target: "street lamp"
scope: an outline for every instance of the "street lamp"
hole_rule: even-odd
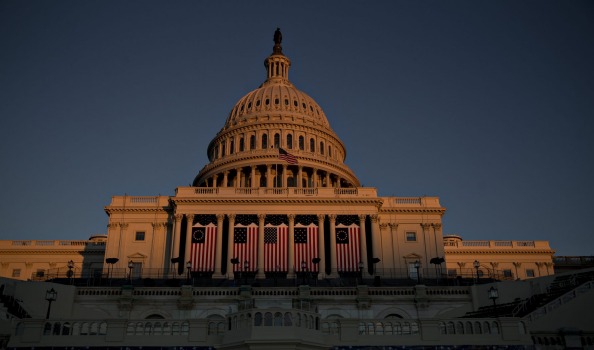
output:
[[[317,273],[313,275],[314,281],[314,285],[317,286],[317,282],[319,273],[320,273],[319,268],[319,264],[321,260],[319,257],[317,257],[312,259],[312,263],[314,267],[314,270],[318,272]]]
[[[479,272],[480,262],[476,260],[473,263],[473,265],[476,271],[476,282],[478,285],[479,279]]]
[[[70,284],[72,284],[73,280],[73,273],[72,269],[73,269],[75,264],[74,264],[73,260],[69,260],[67,264],[68,269],[67,276],[70,280]]]
[[[128,280],[131,285],[131,279],[132,271],[134,267],[134,265],[133,261],[130,260],[128,264],[129,271]]]
[[[243,267],[244,269],[244,279],[245,277],[244,284],[248,285],[247,284],[247,272],[249,268],[249,261],[245,260],[244,263]]]
[[[493,301],[493,307],[496,308],[496,300],[498,297],[498,289],[491,286],[489,290],[488,289],[488,294],[489,298]]]
[[[108,277],[109,285],[111,285],[111,279],[113,272],[113,265],[119,261],[119,259],[117,258],[107,258],[106,261],[107,264],[111,266],[111,273],[108,265]]]
[[[277,265],[275,265],[275,270],[273,274],[274,286],[277,286],[277,281],[278,275],[280,271],[280,267],[277,263]]]
[[[302,261],[301,264],[302,280],[302,284],[305,284],[305,279],[307,271],[307,265],[305,261]]]
[[[414,263],[414,266],[416,270],[417,278],[417,284],[420,284],[420,275],[419,271],[420,267],[420,263],[417,259]]]
[[[364,263],[361,261],[360,260],[358,264],[359,270],[360,285],[361,284],[363,284],[363,275]]]
[[[189,261],[186,263],[187,273],[187,282],[189,285],[190,281],[190,277],[192,265],[191,261]]]
[[[57,300],[57,291],[53,288],[51,289],[46,291],[46,295],[45,298],[48,302],[48,307],[46,317],[46,319],[49,319],[50,315],[51,305],[52,302]]]

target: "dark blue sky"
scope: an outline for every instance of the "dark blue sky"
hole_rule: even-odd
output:
[[[0,2],[0,186],[0,239],[86,239],[93,233],[106,233],[107,217],[103,209],[114,195],[173,195],[175,187],[188,185],[207,161],[206,148],[238,99],[265,80],[264,58],[272,52],[274,28],[282,28],[284,53],[293,61],[289,79],[321,104],[332,126],[347,147],[347,162],[365,186],[377,187],[381,196],[439,196],[446,209],[443,232],[460,234],[466,239],[549,240],[558,255],[594,255],[594,229],[591,220],[594,210],[594,122],[594,1],[257,1],[5,1]]]

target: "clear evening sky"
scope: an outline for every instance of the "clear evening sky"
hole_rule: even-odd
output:
[[[284,53],[292,60],[290,80],[322,106],[333,128],[347,146],[347,162],[365,186],[376,187],[381,196],[438,196],[446,209],[443,232],[459,234],[465,239],[520,240],[549,240],[558,255],[594,255],[594,127],[594,1],[94,1],[5,1],[0,2],[0,187],[0,239],[87,239],[91,234],[106,233],[108,219],[103,209],[114,195],[173,195],[176,186],[187,186],[207,162],[206,149],[237,101],[265,80],[264,58],[272,52],[274,29],[282,28]]]

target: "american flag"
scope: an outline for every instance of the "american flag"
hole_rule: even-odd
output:
[[[289,153],[285,150],[283,148],[279,148],[279,159],[283,160],[290,164],[298,164],[298,162],[295,156]]]
[[[266,226],[264,229],[264,268],[266,272],[288,271],[287,259],[288,253],[288,227],[282,223],[280,226]]]
[[[206,226],[195,224],[192,228],[192,240],[190,260],[191,262],[193,271],[210,272],[214,271],[216,237],[217,233],[217,226],[211,223]]]
[[[296,271],[301,272],[302,270],[301,263],[305,261],[308,271],[317,272],[318,270],[318,264],[313,264],[312,259],[319,257],[318,250],[318,227],[312,223],[308,226],[294,227],[294,244],[295,242],[294,266]]]
[[[360,261],[360,227],[351,220],[348,219],[336,225],[336,238],[337,260],[337,267],[339,272],[354,272],[358,271],[358,265]],[[343,222],[351,223],[348,227]]]
[[[249,266],[248,271],[254,271],[257,267],[257,257],[258,235],[259,228],[256,224],[253,223],[246,227],[237,225],[234,228],[234,236],[233,257],[238,258],[239,264],[234,264],[234,271],[238,272],[244,270],[244,262],[248,262]]]

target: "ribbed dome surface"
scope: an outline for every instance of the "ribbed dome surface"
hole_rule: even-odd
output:
[[[259,88],[252,91],[247,94],[238,101],[232,110],[226,122],[225,128],[230,127],[238,123],[243,122],[251,116],[265,112],[285,112],[298,115],[310,120],[315,124],[320,124],[329,128],[329,123],[321,107],[310,96],[294,87],[293,84],[284,82],[279,79],[265,81]]]

